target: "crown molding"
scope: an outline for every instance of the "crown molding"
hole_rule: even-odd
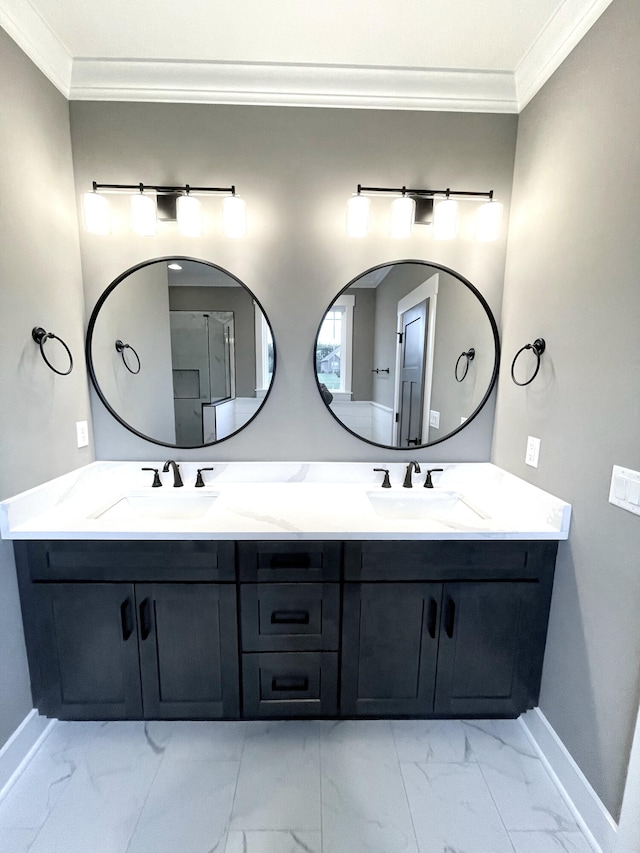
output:
[[[542,87],[613,0],[565,0],[547,23],[516,68],[515,73],[515,84],[517,95],[517,111],[521,112],[528,103]]]
[[[31,5],[23,0],[3,0],[0,9],[0,25],[63,95],[69,99],[71,82],[73,60],[66,47]]]
[[[294,64],[75,59],[73,69],[70,99],[77,100],[143,101],[323,107],[509,113],[517,112],[514,78],[510,72],[501,72]]]

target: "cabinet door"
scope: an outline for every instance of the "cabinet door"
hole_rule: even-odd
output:
[[[537,698],[538,664],[544,650],[544,637],[540,649],[539,612],[539,584],[535,582],[494,582],[483,581],[444,584],[435,704],[435,713],[444,715],[465,716],[497,715],[514,717],[534,705]]]
[[[350,583],[345,585],[344,600],[341,713],[348,715],[396,715],[418,716],[432,713],[438,643],[437,636],[442,585],[438,583]]]
[[[107,719],[140,718],[142,711],[133,585],[127,584],[41,583],[33,585],[33,604],[29,618],[34,623],[26,627],[32,638],[32,677],[34,701],[41,713],[61,719]]]
[[[235,587],[230,585],[202,584],[136,584],[141,674],[143,690],[144,714],[146,718],[182,719],[237,717],[239,712],[238,655]]]

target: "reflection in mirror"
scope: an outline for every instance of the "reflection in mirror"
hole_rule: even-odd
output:
[[[477,289],[458,273],[440,265],[419,261],[402,261],[379,266],[354,279],[333,301],[320,324],[315,347],[316,376],[321,395],[335,417],[356,436],[375,444],[394,449],[435,444],[461,430],[483,407],[495,383],[499,361],[499,341],[496,323],[488,305]]]
[[[156,443],[176,447],[199,447],[221,441],[238,431],[254,417],[266,398],[273,378],[275,354],[270,325],[255,298],[241,282],[225,270],[208,263],[172,257],[142,264],[124,273],[104,291],[93,312],[87,332],[87,356],[92,380],[99,396],[115,418],[133,432]],[[134,349],[142,367],[134,374],[122,356],[122,341],[126,341],[126,356]]]

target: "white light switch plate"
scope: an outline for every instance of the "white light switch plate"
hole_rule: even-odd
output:
[[[540,439],[532,436],[528,436],[525,458],[525,464],[538,468],[539,453],[540,449]]]
[[[435,428],[439,428],[440,412],[434,410],[430,410],[430,416],[429,420],[430,426],[433,426]]]
[[[617,506],[635,514],[640,516],[640,472],[614,465],[612,472],[611,483],[609,497],[609,502]]]
[[[88,422],[86,421],[76,422],[77,442],[78,448],[86,447],[89,445]]]

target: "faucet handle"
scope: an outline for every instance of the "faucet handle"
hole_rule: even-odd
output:
[[[427,470],[426,477],[424,484],[424,487],[429,488],[435,488],[432,481],[431,474],[435,472],[441,472],[445,469],[439,468],[435,468]]]
[[[376,472],[384,472],[383,480],[381,486],[383,488],[391,488],[391,485],[389,475],[389,469],[381,468],[374,468],[373,471]]]
[[[197,475],[195,485],[195,487],[204,487],[205,485],[204,481],[202,477],[202,471],[212,471],[215,469],[212,467],[197,469]]]
[[[162,483],[159,476],[159,472],[157,468],[148,467],[144,467],[140,470],[147,471],[154,471],[154,476],[152,488],[162,487]]]

